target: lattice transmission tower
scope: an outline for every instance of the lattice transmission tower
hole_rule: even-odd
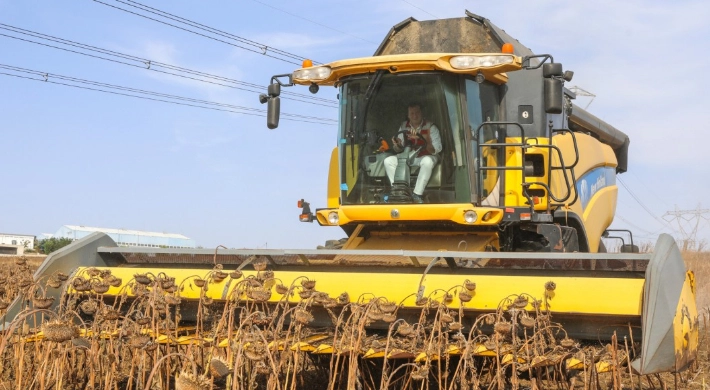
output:
[[[697,209],[683,210],[679,210],[677,206],[675,206],[675,210],[666,212],[662,217],[666,221],[677,226],[679,231],[682,236],[682,250],[689,250],[700,249],[701,244],[697,239],[698,232],[702,222],[706,221],[710,221],[710,209],[703,209],[699,203]]]

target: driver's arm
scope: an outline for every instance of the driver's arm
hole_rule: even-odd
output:
[[[397,153],[399,153],[403,150],[404,134],[400,133],[393,137],[392,138],[392,142],[393,142],[392,146],[393,150]],[[403,126],[401,126],[398,131],[398,132],[403,130]]]
[[[442,149],[442,145],[441,140],[440,133],[438,129],[434,124],[430,128],[429,135],[430,141],[427,146],[428,151],[433,154],[438,154]]]

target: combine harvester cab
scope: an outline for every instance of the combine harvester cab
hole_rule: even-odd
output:
[[[486,19],[469,13],[466,18],[426,21],[407,20],[394,27],[372,57],[344,60],[317,66],[308,63],[291,74],[275,76],[261,101],[268,104],[268,128],[277,128],[281,88],[298,84],[317,92],[320,86],[339,87],[340,119],[338,140],[331,157],[326,206],[312,211],[306,201],[299,219],[347,232],[341,249],[295,250],[201,250],[117,247],[110,237],[96,233],[49,256],[34,276],[55,298],[55,309],[67,311],[91,304],[99,308],[82,316],[85,325],[124,321],[165,346],[200,345],[223,351],[230,365],[248,360],[270,384],[289,373],[295,380],[304,359],[330,373],[328,388],[361,387],[368,370],[370,387],[388,388],[391,381],[430,381],[430,386],[447,387],[447,380],[466,384],[495,379],[502,388],[501,375],[476,376],[487,371],[539,379],[551,372],[605,372],[628,363],[640,374],[681,371],[696,359],[698,340],[698,321],[693,274],[687,270],[672,236],[661,235],[652,254],[604,254],[601,238],[613,220],[616,204],[616,174],[626,171],[628,136],[571,103],[575,95],[563,86],[573,76],[549,55],[536,55]],[[422,194],[416,194],[417,167],[410,163],[431,141],[395,154],[392,143],[411,107],[418,107],[440,132],[442,147]],[[30,294],[18,298],[4,313],[5,329],[16,329],[26,320],[32,330],[40,327]],[[390,182],[384,161],[394,155],[400,161]],[[123,334],[93,329],[92,337],[120,338]],[[590,355],[589,346],[603,349]]]

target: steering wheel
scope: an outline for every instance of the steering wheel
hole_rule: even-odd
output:
[[[410,146],[411,142],[408,137],[408,136],[410,132],[409,130],[401,130],[396,133],[394,137],[398,138],[400,134],[404,134],[404,139],[403,146],[405,147]],[[425,137],[420,133],[418,134],[420,139],[424,143],[418,147],[414,152],[414,156],[418,155],[420,151],[428,147],[428,143]]]

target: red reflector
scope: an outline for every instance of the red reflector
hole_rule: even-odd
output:
[[[536,196],[535,196],[533,197],[532,198],[533,202],[535,205],[540,204],[540,198]]]
[[[302,202],[302,200],[299,200],[297,203],[297,207],[300,208],[302,208],[303,207]]]
[[[523,220],[530,220],[531,218],[531,214],[529,213],[521,213],[520,215],[520,219]]]
[[[505,208],[505,212],[508,213],[514,213],[514,209],[512,208]]]

